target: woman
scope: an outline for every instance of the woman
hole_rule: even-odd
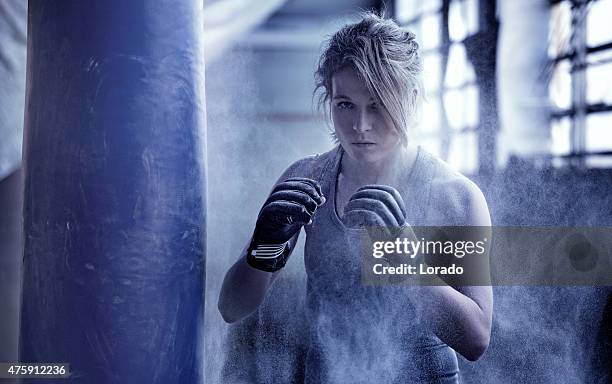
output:
[[[370,382],[405,382],[454,383],[459,379],[456,352],[473,361],[480,357],[489,343],[492,312],[492,291],[490,287],[474,286],[380,287],[364,286],[360,280],[359,256],[353,251],[354,229],[374,225],[395,229],[427,225],[490,226],[488,208],[481,192],[476,185],[409,140],[408,128],[415,120],[422,93],[420,78],[422,67],[414,35],[398,27],[394,22],[367,12],[358,23],[347,25],[332,36],[320,60],[316,74],[317,89],[322,91],[320,103],[328,109],[333,123],[333,136],[338,145],[330,152],[296,161],[280,177],[260,212],[251,242],[226,275],[220,295],[219,309],[226,322],[235,322],[256,310],[295,246],[300,229],[304,227],[307,236],[304,253],[307,276],[307,307],[309,330],[309,345],[305,370],[307,383]]]

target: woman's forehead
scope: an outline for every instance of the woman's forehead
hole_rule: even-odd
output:
[[[365,82],[356,70],[349,68],[345,68],[340,70],[332,75],[332,94],[334,98],[341,97],[346,97],[352,99],[376,100],[369,91]]]

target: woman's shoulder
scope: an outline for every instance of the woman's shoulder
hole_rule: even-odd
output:
[[[322,174],[329,168],[333,166],[334,161],[338,155],[339,147],[337,146],[326,152],[315,154],[298,159],[289,165],[281,177],[283,180],[292,177],[303,177],[320,180]]]
[[[430,184],[430,207],[433,211],[433,213],[445,218],[445,225],[463,225],[486,226],[490,225],[490,220],[489,213],[485,197],[480,188],[470,179],[456,170],[443,160],[432,154],[426,153],[432,168]]]

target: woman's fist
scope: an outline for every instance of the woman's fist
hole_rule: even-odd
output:
[[[325,202],[320,186],[316,181],[305,178],[290,178],[276,185],[260,211],[257,221],[251,244],[248,251],[247,262],[255,268],[266,271],[273,272],[283,267],[291,251],[288,247],[288,242],[294,235],[298,233],[302,226],[309,223],[317,208]]]
[[[343,220],[346,227],[353,228],[374,228],[383,229],[386,234],[390,237],[395,236],[406,224],[406,212],[403,200],[399,192],[395,189],[389,186],[383,185],[367,185],[357,190],[350,198],[344,209]]]

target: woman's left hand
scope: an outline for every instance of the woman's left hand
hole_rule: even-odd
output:
[[[357,190],[350,198],[344,209],[343,220],[344,224],[349,228],[356,229],[378,229],[382,230],[390,237],[394,237],[407,225],[406,220],[406,209],[402,198],[400,194],[395,188],[384,185],[367,185]]]

